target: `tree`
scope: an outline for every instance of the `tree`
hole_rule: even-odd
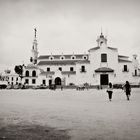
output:
[[[17,65],[17,67],[16,65],[14,69],[15,71],[19,76],[20,77],[22,78],[23,70],[23,66],[21,65]]]

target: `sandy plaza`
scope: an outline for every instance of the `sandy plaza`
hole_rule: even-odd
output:
[[[49,90],[33,90],[29,89],[25,90],[0,90],[0,139],[4,138],[7,140],[20,140],[24,139],[33,140],[31,139],[38,140],[68,140],[66,139],[75,140],[140,140],[140,108],[139,110],[140,102],[140,88],[133,88],[131,97],[129,102],[126,99],[125,94],[123,90],[119,89],[114,90],[112,102],[108,102],[108,96],[105,89],[101,90],[93,89],[82,91],[78,91],[70,89],[64,89],[62,92],[59,88],[55,91]]]

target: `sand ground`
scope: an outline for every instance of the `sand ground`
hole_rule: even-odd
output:
[[[69,139],[74,140],[139,140],[140,138],[140,89],[134,88],[136,89],[132,89],[132,94],[129,102],[128,100],[127,102],[125,94],[122,90],[114,90],[112,102],[109,102],[107,93],[105,89],[101,90],[92,89],[83,91],[79,91],[67,89],[62,91],[59,89],[55,91],[47,90],[0,90],[0,139],[11,140],[65,140]]]

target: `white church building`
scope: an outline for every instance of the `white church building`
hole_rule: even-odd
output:
[[[32,51],[32,55],[30,59],[31,63],[26,66],[24,66],[22,82],[32,86],[40,85],[42,84],[47,86],[52,84],[59,85],[65,85],[63,86],[72,85],[82,85],[86,83],[90,85],[108,85],[109,81],[115,84],[125,83],[125,81],[129,81],[131,83],[135,83],[140,84],[140,71],[139,64],[137,59],[137,55],[133,55],[133,59],[131,61],[128,56],[119,55],[118,53],[118,49],[117,48],[109,47],[107,43],[107,39],[101,32],[101,34],[97,39],[97,46],[94,47],[89,49],[87,54],[68,54],[52,55],[54,54],[48,55],[39,55],[36,34],[36,28],[35,30],[35,34],[32,48],[31,53]],[[11,83],[13,78],[12,75],[9,79],[9,83]]]

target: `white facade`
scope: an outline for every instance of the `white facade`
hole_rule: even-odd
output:
[[[32,51],[31,64],[27,65],[24,69],[22,81],[22,83],[25,83],[29,85],[42,85],[40,84],[49,85],[53,84],[60,85],[79,85],[87,83],[90,85],[107,85],[110,81],[114,84],[125,83],[125,81],[129,81],[131,83],[135,83],[139,84],[140,82],[140,73],[139,64],[137,59],[137,55],[134,55],[132,61],[129,60],[129,57],[120,55],[118,53],[118,49],[116,48],[109,47],[107,43],[107,40],[101,32],[101,34],[97,40],[97,46],[92,48],[88,50],[88,54],[77,54],[63,55],[65,54],[59,55],[40,55],[38,58],[38,54],[37,43],[36,35],[35,33],[35,38],[33,44]]]

